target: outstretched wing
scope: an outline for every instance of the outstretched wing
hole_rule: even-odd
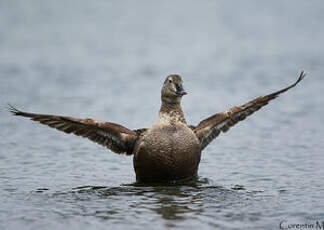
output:
[[[112,123],[106,122],[99,122],[95,120],[91,119],[79,119],[71,117],[51,115],[28,113],[20,111],[13,107],[14,106],[9,105],[9,110],[13,115],[20,116],[28,117],[33,120],[57,129],[66,133],[70,133],[87,138],[111,150],[116,153],[126,153],[126,155],[131,155],[134,145],[142,130],[130,130],[120,125]]]
[[[273,100],[280,94],[292,88],[298,84],[305,76],[304,70],[299,74],[299,77],[295,83],[283,89],[271,94],[264,96],[259,97],[243,105],[238,107],[234,107],[224,112],[218,113],[200,122],[197,127],[191,126],[200,141],[201,149],[203,149],[214,139],[222,132],[225,132],[229,130],[229,128],[233,126],[240,121],[244,120],[245,118],[269,103],[269,101]]]

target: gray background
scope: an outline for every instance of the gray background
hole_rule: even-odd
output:
[[[280,221],[286,220],[285,224],[324,221],[323,116],[324,29],[324,1],[99,1],[36,1],[0,0],[0,107],[0,229],[137,229],[194,228],[209,229],[216,226],[225,229],[278,229]],[[188,95],[183,98],[183,107],[189,124],[197,124],[201,119],[293,83],[301,69],[308,71],[308,77],[299,85],[226,133],[221,135],[203,152],[198,181],[194,185],[162,186],[136,186],[131,157],[121,156],[81,138],[64,134],[21,118],[12,117],[4,108],[8,102],[23,110],[34,112],[67,115],[83,118],[87,117],[119,123],[133,129],[150,126],[156,120],[160,102],[160,89],[165,77],[171,73],[182,74]]]

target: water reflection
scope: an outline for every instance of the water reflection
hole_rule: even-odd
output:
[[[157,217],[167,220],[176,220],[180,221],[195,217],[200,218],[204,217],[206,211],[213,210],[213,213],[220,213],[249,201],[253,197],[253,193],[246,191],[243,185],[236,185],[232,188],[227,188],[216,185],[211,185],[207,178],[199,178],[192,181],[179,184],[156,184],[152,185],[133,183],[135,184],[127,184],[116,187],[96,186],[80,186],[67,191],[61,191],[53,192],[46,188],[37,189],[33,192],[34,197],[43,194],[50,201],[59,204],[69,205],[63,215],[91,216],[107,220],[109,219],[122,220],[126,209],[128,214],[133,213],[134,218],[144,213],[152,218]]]

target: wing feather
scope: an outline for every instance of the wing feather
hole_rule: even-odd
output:
[[[304,70],[299,74],[299,77],[295,83],[283,89],[268,95],[259,97],[241,106],[234,107],[224,112],[218,113],[202,121],[195,127],[191,126],[200,141],[201,149],[203,149],[214,139],[222,132],[226,132],[233,126],[247,117],[260,109],[267,104],[272,100],[279,96],[279,94],[283,93],[297,85],[305,76]]]
[[[79,119],[71,117],[51,115],[30,113],[23,112],[9,105],[9,111],[14,115],[27,117],[33,120],[66,133],[70,133],[87,138],[111,150],[116,153],[125,153],[130,156],[136,141],[139,136],[145,129],[141,129],[141,131],[136,131],[130,130],[120,125],[114,123],[106,122],[101,122],[91,119]]]

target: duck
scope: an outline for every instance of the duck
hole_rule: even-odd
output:
[[[185,118],[181,105],[181,99],[188,93],[184,90],[182,77],[177,74],[172,74],[166,77],[161,90],[161,106],[159,112],[157,121],[149,128],[142,128],[133,130],[116,123],[98,121],[90,118],[82,119],[65,116],[43,114],[24,112],[8,104],[8,108],[12,115],[26,117],[32,120],[64,132],[70,134],[74,134],[86,138],[103,146],[118,154],[133,155],[133,165],[136,176],[136,181],[140,183],[152,183],[184,181],[197,178],[199,165],[201,158],[201,152],[217,137],[222,133],[226,132],[236,124],[260,109],[281,94],[294,87],[305,77],[306,73],[302,70],[296,82],[283,89],[267,95],[258,97],[240,106],[236,106],[231,108],[226,111],[217,113],[203,120],[196,125],[188,125]]]

